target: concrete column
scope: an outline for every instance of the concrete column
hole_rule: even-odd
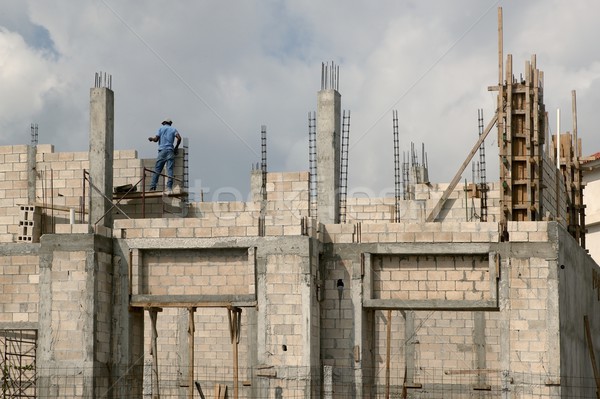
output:
[[[111,345],[113,297],[110,283],[113,273],[111,261],[112,247],[112,239],[90,234],[72,234],[66,239],[60,235],[42,235],[40,251],[40,301],[38,355],[37,359],[38,375],[38,397],[105,397],[111,386],[108,366],[112,356]]]
[[[317,170],[317,192],[318,220],[324,224],[339,223],[339,202],[341,127],[341,95],[336,90],[330,89],[318,91],[317,132],[316,136]]]
[[[90,165],[89,174],[92,183],[100,192],[91,187],[90,219],[92,226],[96,224],[112,228],[112,212],[103,217],[112,205],[111,201],[104,198],[102,194],[112,200],[113,182],[114,133],[114,92],[110,89],[103,87],[95,87],[90,90],[90,123],[89,146],[89,161]]]
[[[28,152],[27,173],[28,180],[27,181],[27,188],[28,204],[32,204],[36,202],[36,185],[37,177],[36,162],[37,146],[33,145],[29,145],[27,148]]]

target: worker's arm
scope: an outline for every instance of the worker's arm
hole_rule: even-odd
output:
[[[175,134],[176,142],[174,149],[174,154],[177,155],[178,153],[178,148],[181,142],[181,137],[178,132]]]
[[[152,142],[158,142],[159,140],[159,136],[155,135],[157,136],[152,136],[148,137],[148,140]]]

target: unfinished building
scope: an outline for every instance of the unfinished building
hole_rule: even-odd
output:
[[[176,192],[168,196],[147,192],[150,160],[138,159],[136,151],[113,150],[113,91],[101,75],[90,92],[90,151],[68,154],[38,143],[0,147],[0,332],[3,392],[7,397],[72,398],[208,397],[259,398],[386,398],[595,398],[600,387],[594,350],[600,346],[600,268],[586,252],[580,140],[575,129],[549,140],[543,97],[543,77],[534,57],[525,64],[524,80],[514,80],[511,57],[499,56],[499,83],[489,88],[498,92],[498,108],[486,128],[480,123],[480,137],[450,184],[429,183],[425,164],[401,168],[396,155],[396,195],[392,198],[345,198],[349,113],[342,112],[336,66],[323,64],[316,113],[309,114],[310,170],[303,172],[268,172],[265,151],[259,168],[251,173],[252,200],[245,202],[187,202],[186,165],[187,148],[177,157]],[[499,138],[500,182],[476,182],[461,188],[457,184],[464,169],[495,126]]]

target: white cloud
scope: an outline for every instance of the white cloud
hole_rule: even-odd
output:
[[[400,2],[388,0],[374,4],[356,1],[254,1],[234,3],[183,1],[167,3],[152,0],[143,2],[101,0],[92,2],[7,0],[0,5],[0,129],[0,144],[28,143],[29,135],[14,137],[13,130],[28,132],[29,122],[40,123],[40,142],[54,142],[59,152],[87,149],[89,91],[96,71],[112,73],[115,96],[116,147],[122,149],[137,149],[142,156],[152,157],[156,148],[143,139],[156,130],[162,117],[171,117],[184,136],[189,137],[192,154],[191,179],[213,189],[231,185],[243,192],[248,190],[250,165],[260,160],[260,125],[268,125],[268,170],[306,170],[308,166],[307,112],[316,109],[316,93],[320,86],[320,62],[333,61],[340,66],[341,107],[352,111],[349,167],[350,187],[370,187],[375,193],[393,185],[392,109],[399,110],[402,151],[425,142],[432,180],[449,181],[477,138],[477,108],[484,108],[487,119],[494,113],[494,95],[486,90],[497,81],[497,3],[504,7],[505,54],[514,53],[515,74],[519,74],[532,53],[538,53],[538,67],[545,71],[545,97],[549,112],[558,106],[570,110],[570,89],[578,90],[579,126],[587,153],[597,152],[600,142],[592,132],[598,121],[594,107],[600,71],[600,56],[589,47],[590,39],[598,36],[600,28],[593,20],[600,6],[591,0],[573,2],[465,0],[449,2],[439,0]],[[489,135],[488,169],[494,167],[494,134]],[[488,177],[498,173],[488,170]]]

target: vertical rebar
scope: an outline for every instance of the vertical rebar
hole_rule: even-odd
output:
[[[340,223],[346,223],[346,209],[347,191],[348,169],[349,132],[350,126],[350,111],[343,110],[342,126],[341,149],[341,155],[340,159],[341,163],[340,174]]]
[[[393,117],[393,132],[394,154],[394,167],[395,189],[395,205],[394,222],[400,222],[400,206],[401,184],[400,158],[399,147],[398,115],[397,110],[394,110],[392,115]]]
[[[31,146],[36,147],[38,143],[38,124],[31,123]]]
[[[317,217],[317,173],[316,150],[316,112],[308,112],[309,147],[309,212],[311,217]]]
[[[487,204],[488,190],[486,178],[486,171],[485,148],[485,141],[482,141],[479,150],[480,159],[479,162],[479,176],[480,178],[479,183],[481,207],[481,216],[480,220],[483,222],[487,222],[488,216],[488,208]],[[484,132],[484,128],[483,109],[478,109],[478,122],[479,134],[480,138]]]
[[[262,124],[261,129],[261,206],[259,222],[259,236],[264,236],[266,232],[265,223],[266,206],[267,198],[267,133],[266,126]]]

